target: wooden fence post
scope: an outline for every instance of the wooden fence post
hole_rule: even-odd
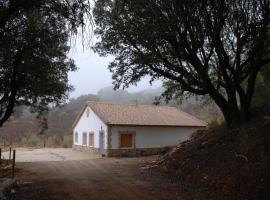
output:
[[[11,146],[9,149],[9,160],[11,160]]]
[[[15,176],[15,159],[16,155],[16,151],[14,148],[13,152],[13,156],[12,167],[12,178],[16,177]]]

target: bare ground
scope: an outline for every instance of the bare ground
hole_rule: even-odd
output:
[[[37,149],[25,148],[16,148],[16,163],[19,162],[32,162],[53,161],[60,161],[81,160],[85,160],[98,158],[101,156],[85,152],[76,151],[70,148],[41,148]],[[3,154],[4,159],[9,157],[9,152],[7,151],[3,153]]]
[[[201,197],[198,199],[209,199],[209,197],[214,199],[233,200],[270,200],[270,122],[268,118],[264,119],[258,118],[240,126],[229,129],[223,126],[217,127],[213,129],[200,132],[190,140],[180,144],[170,152],[151,164],[152,168],[152,173],[162,173],[167,176],[176,178],[183,184],[187,184],[190,190],[195,189],[191,194],[197,193],[201,190],[200,194],[209,196],[206,198]]]
[[[84,160],[61,161],[43,162],[32,162],[18,163],[17,166],[18,171],[17,174],[18,185],[9,196],[9,200],[30,200],[34,199],[43,200],[47,199],[54,200],[85,200],[83,199],[92,200],[119,200],[123,199],[136,200],[140,199],[144,200],[182,199],[177,186],[165,180],[161,180],[148,175],[146,172],[141,170],[140,166],[145,162],[156,158],[154,157],[147,157],[145,158],[100,158]]]

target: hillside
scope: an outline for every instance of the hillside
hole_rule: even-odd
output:
[[[48,115],[48,129],[43,136],[37,135],[40,129],[38,121],[35,117],[35,115],[31,113],[27,107],[17,107],[11,120],[0,129],[0,135],[3,146],[3,140],[7,144],[14,144],[14,143],[25,146],[60,146],[58,145],[70,146],[71,142],[72,124],[75,118],[84,105],[86,101],[102,101],[118,103],[135,103],[136,101],[141,104],[153,104],[155,98],[161,95],[163,91],[163,88],[150,89],[132,93],[124,90],[115,90],[111,87],[102,88],[97,94],[82,95],[77,98],[72,98],[66,105],[59,108],[55,108],[51,109]],[[212,104],[205,105],[196,99],[191,97],[180,104],[173,101],[169,102],[169,105],[177,107],[198,117],[207,121],[219,118],[220,114],[217,108]],[[163,101],[161,104],[165,104]]]
[[[152,169],[152,174],[161,172],[163,175],[168,176],[185,186],[187,195],[186,199],[235,199],[239,200],[244,199],[258,199],[262,200],[270,199],[270,123],[269,119],[262,117],[253,121],[247,125],[229,130],[222,126],[202,132],[198,132],[191,140],[180,144],[173,150],[146,167]],[[269,106],[267,112],[264,109],[265,116],[269,116],[270,110]]]

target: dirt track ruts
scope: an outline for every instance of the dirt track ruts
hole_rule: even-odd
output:
[[[177,193],[177,188],[169,183],[155,180],[151,177],[143,174],[139,167],[142,165],[145,159],[149,160],[154,158],[99,158],[97,159],[71,161],[20,163],[16,166],[20,169],[17,175],[17,179],[23,182],[32,182],[31,187],[24,190],[19,190],[10,199],[48,199],[65,200],[63,199],[80,200],[127,200],[125,199],[134,200],[150,200],[181,199]],[[38,194],[32,194],[36,192]]]

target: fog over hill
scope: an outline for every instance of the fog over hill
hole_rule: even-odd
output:
[[[142,104],[153,104],[154,98],[161,95],[163,91],[163,88],[160,87],[155,89],[149,89],[138,92],[131,93],[125,90],[113,90],[113,87],[106,87],[98,91],[97,95],[100,100],[102,101],[106,101],[116,103],[133,103],[136,101],[137,101]]]
[[[51,109],[47,117],[48,119],[48,130],[45,131],[46,138],[54,138],[55,141],[62,140],[64,135],[70,135],[72,132],[72,124],[79,112],[87,101],[102,101],[116,103],[135,103],[152,105],[155,100],[155,98],[160,96],[164,90],[163,88],[149,89],[131,93],[125,90],[114,90],[113,87],[106,87],[99,90],[97,94],[92,94],[82,95],[77,98],[73,98],[65,105],[59,108]],[[30,140],[34,136],[39,137],[38,132],[39,134],[40,129],[38,121],[33,114],[32,115],[26,107],[18,107],[9,123],[6,123],[3,128],[0,129],[0,135],[11,143],[19,143]],[[177,107],[206,121],[210,121],[220,116],[219,112],[215,105],[211,104],[204,105],[194,97],[191,97],[185,100],[180,104],[175,101],[168,102],[168,105]],[[162,100],[161,105],[166,104]]]

